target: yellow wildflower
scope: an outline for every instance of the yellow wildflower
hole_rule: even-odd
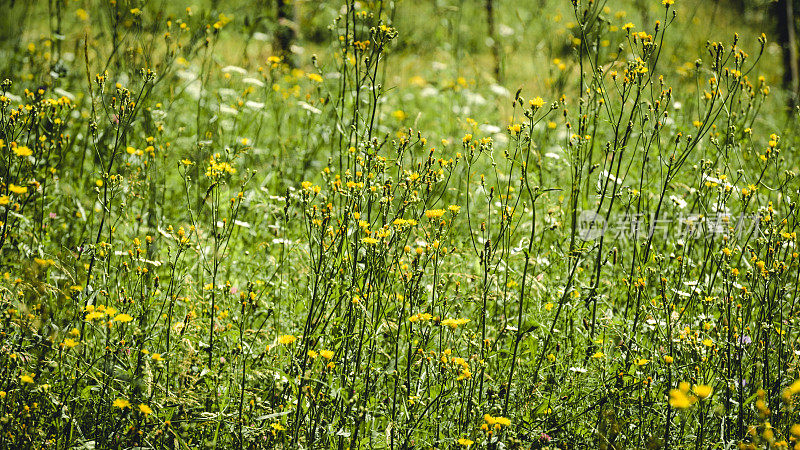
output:
[[[86,321],[93,321],[91,320],[102,318],[105,314],[101,312],[97,311],[93,311],[93,312],[88,313],[85,318]]]
[[[281,335],[278,339],[279,344],[287,345],[291,344],[297,340],[296,336],[290,335]]]
[[[119,314],[114,317],[113,321],[118,322],[126,323],[131,321],[133,320],[132,316],[128,315],[129,314],[121,313],[123,314]]]
[[[713,389],[711,386],[707,385],[695,385],[694,387],[694,391],[697,397],[701,399],[704,399],[708,397],[713,393]]]
[[[9,185],[8,189],[13,193],[19,195],[26,193],[27,193],[28,189],[28,188],[24,186],[20,186],[13,184],[9,184]]]
[[[443,216],[445,212],[443,209],[435,209],[431,210],[426,210],[425,215],[428,219],[432,219],[439,218]]]
[[[463,318],[455,319],[447,318],[449,319],[442,320],[441,323],[444,326],[448,326],[454,329],[461,325],[468,323],[471,319]]]
[[[31,149],[26,146],[19,146],[14,149],[14,153],[18,156],[20,157],[24,157],[31,156],[33,152],[32,151]]]
[[[466,438],[459,438],[457,442],[458,442],[459,445],[469,448],[475,442]]]
[[[684,409],[688,408],[692,405],[693,401],[686,393],[679,389],[672,389],[670,392],[670,397],[669,402],[670,406],[680,409]]]

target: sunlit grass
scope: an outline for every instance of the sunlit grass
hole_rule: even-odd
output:
[[[789,448],[800,439],[800,419],[792,404],[800,389],[797,371],[798,270],[794,117],[784,114],[778,53],[753,6],[743,22],[732,6],[716,2],[494,2],[501,78],[496,79],[483,2],[371,3],[297,2],[293,61],[276,56],[274,10],[247,3],[145,4],[117,1],[2,6],[11,33],[0,47],[4,77],[0,99],[0,424],[3,448],[232,447],[263,448]]]

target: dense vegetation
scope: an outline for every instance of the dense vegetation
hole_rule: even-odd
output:
[[[0,4],[0,267],[0,446],[4,448],[738,448],[790,448],[800,443],[800,415],[792,408],[800,388],[798,209],[797,113],[785,110],[779,47],[773,43],[769,6],[693,0],[462,1],[168,2],[121,0],[55,0]]]

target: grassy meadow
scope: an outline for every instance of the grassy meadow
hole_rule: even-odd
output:
[[[0,3],[0,449],[278,448],[393,449],[800,449],[800,321],[798,116],[781,88],[783,65],[770,2],[696,0],[547,0],[243,1],[43,0]]]

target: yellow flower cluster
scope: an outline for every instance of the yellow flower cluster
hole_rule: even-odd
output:
[[[303,181],[301,184],[302,188],[307,191],[315,193],[315,194],[320,192],[321,190],[320,186],[316,185],[309,181]]]
[[[429,219],[433,219],[440,218],[444,215],[445,211],[446,210],[440,209],[431,209],[433,210],[428,210],[425,212],[425,216]]]
[[[414,315],[412,315],[409,319],[409,321],[413,323],[418,322],[423,322],[431,320],[434,317],[429,313],[418,313]]]
[[[469,379],[473,376],[470,370],[469,365],[464,359],[465,358],[456,357],[451,361],[460,368],[460,372],[457,378],[458,381]]]
[[[223,175],[227,174],[231,174],[231,175],[236,173],[236,169],[226,161],[220,161],[221,155],[218,153],[216,153],[210,157],[208,166],[205,173],[207,177],[212,179],[216,179]]]
[[[459,326],[467,323],[471,320],[466,318],[461,318],[457,319],[448,318],[441,321],[441,325],[444,326],[448,326],[453,329],[455,329]]]
[[[128,399],[118,398],[113,401],[112,406],[121,409],[132,408],[132,405]],[[145,415],[149,415],[153,413],[152,408],[145,404],[139,404],[137,408],[139,412]]]
[[[278,337],[278,342],[283,345],[289,345],[293,343],[297,340],[297,337],[296,337],[292,335],[282,335]]]
[[[669,395],[669,403],[673,408],[682,409],[686,409],[692,406],[699,400],[705,399],[712,395],[713,391],[712,387],[708,385],[695,385],[693,389],[694,393],[690,393],[690,386],[688,382],[680,382],[678,389],[671,389]]]
[[[511,425],[511,421],[509,418],[500,416],[492,416],[489,414],[484,414],[484,424],[482,424],[481,428],[483,431],[500,430],[504,427],[508,427]]]
[[[397,227],[401,227],[408,226],[412,227],[417,225],[417,221],[413,219],[409,219],[397,218],[391,223]]]
[[[118,311],[112,307],[108,307],[104,305],[87,305],[84,310],[87,313],[84,320],[88,321],[92,321],[96,319],[100,319],[105,317],[106,315],[111,316],[115,315]]]

